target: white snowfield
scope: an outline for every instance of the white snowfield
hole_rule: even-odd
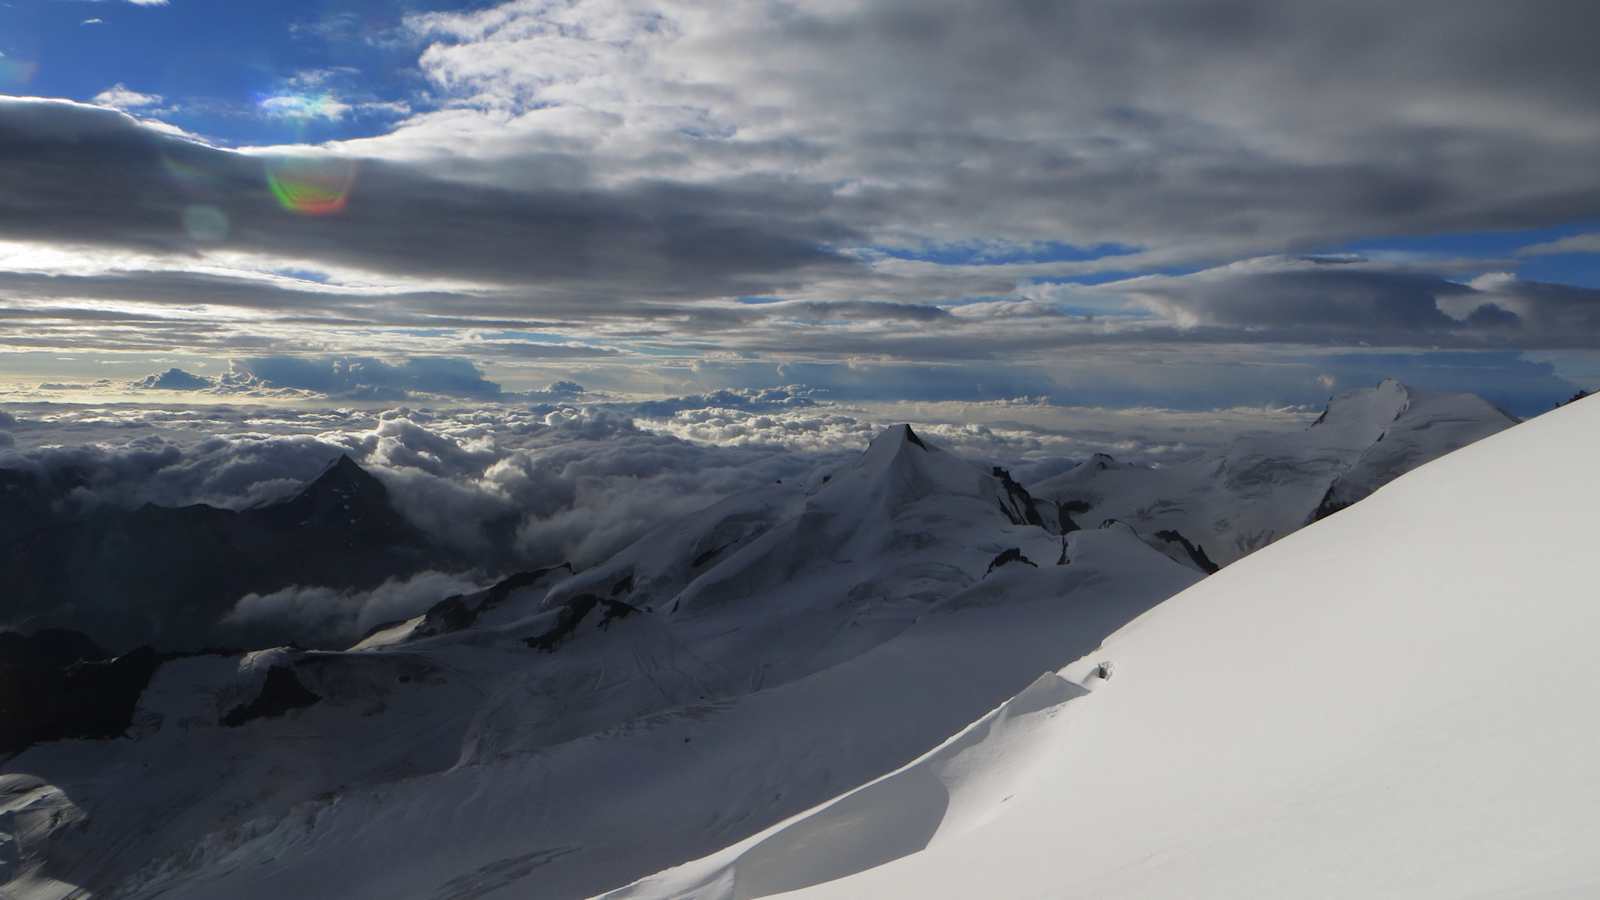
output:
[[[1504,429],[1518,421],[1475,395],[1425,392],[1388,379],[1376,387],[1351,391],[1332,399],[1323,417],[1303,432],[1242,438],[1221,454],[1163,468],[1128,465],[1100,456],[1029,488],[1037,498],[1086,505],[1087,512],[1067,513],[1081,527],[1094,528],[1107,517],[1125,521],[1148,538],[1171,529],[1200,546],[1217,565],[1229,564],[1314,520],[1325,503],[1337,508],[1354,503],[1397,476],[1446,453]],[[1176,557],[1182,555],[1177,545],[1163,548]]]
[[[889,775],[708,857],[646,879],[611,896],[633,898],[1220,898],[1572,898],[1600,896],[1600,599],[1595,590],[1594,514],[1600,503],[1594,448],[1600,445],[1600,401],[1589,398],[1424,465],[1363,501],[1223,570],[1144,614],[1073,665],[1047,675],[933,752]]]

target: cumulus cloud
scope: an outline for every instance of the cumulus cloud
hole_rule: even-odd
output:
[[[164,99],[161,95],[136,91],[119,82],[96,95],[92,101],[100,105],[122,110],[136,110],[160,105]],[[89,19],[84,24],[102,24],[102,19]]]
[[[29,446],[0,453],[0,467],[30,471],[51,487],[67,509],[86,510],[105,504],[132,508],[148,501],[169,506],[203,503],[237,509],[282,499],[319,474],[331,459],[346,453],[386,483],[399,512],[442,544],[469,554],[495,572],[567,561],[583,567],[598,562],[670,515],[691,512],[730,494],[796,478],[822,462],[818,454],[782,454],[774,447],[706,446],[636,427],[630,419],[607,410],[568,407],[542,412],[514,406],[484,406],[468,409],[309,410],[238,407],[202,410],[138,407],[48,409],[51,419],[29,433]]]
[[[1515,397],[1571,396],[1572,386],[1553,377],[1550,366],[1508,353],[1324,353],[1262,360],[1255,366],[1172,368],[1159,349],[1124,355],[1119,367],[1097,375],[1124,393],[1113,395],[1123,406],[1172,395],[1158,383],[1138,384],[1139,371],[1191,382],[1187,396],[1210,402],[1193,410],[1152,407],[1110,409],[1071,398],[1104,392],[1085,369],[1051,391],[986,399],[893,398],[841,403],[806,385],[727,388],[643,403],[557,386],[572,399],[531,407],[522,402],[482,401],[467,406],[408,404],[383,409],[211,404],[13,404],[0,422],[0,468],[35,475],[57,513],[69,517],[111,506],[210,504],[235,510],[278,501],[297,491],[343,453],[384,482],[398,511],[442,547],[456,551],[480,569],[472,574],[435,574],[357,594],[309,585],[239,600],[229,625],[274,641],[357,636],[377,621],[412,614],[447,594],[512,571],[569,562],[580,569],[600,562],[663,522],[743,491],[786,492],[853,458],[886,425],[905,421],[979,463],[1009,466],[1020,479],[1046,477],[1097,451],[1152,464],[1191,458],[1243,433],[1302,428],[1329,392],[1394,374],[1423,388],[1452,387],[1475,380]],[[1304,404],[1216,407],[1216,399],[1242,395],[1269,399],[1284,390],[1260,386],[1266,378],[1287,379]]]
[[[1577,87],[1595,65],[1577,35],[1594,24],[1590,13],[1553,0],[1513,11],[1430,1],[1398,9],[1375,0],[1341,4],[1337,12],[1311,0],[1039,4],[902,1],[800,8],[774,4],[656,3],[646,12],[628,4],[588,0],[558,5],[512,2],[484,9],[414,16],[410,27],[429,44],[421,69],[459,105],[415,120],[382,144],[429,156],[465,142],[485,157],[581,146],[611,172],[690,178],[717,166],[805,173],[849,187],[840,205],[883,237],[913,242],[1060,241],[1082,246],[1179,244],[1265,248],[1371,232],[1443,230],[1440,224],[1562,218],[1595,199],[1581,175],[1583,142],[1593,136],[1594,100]],[[1546,186],[1559,181],[1584,196],[1513,188],[1506,165]],[[1493,53],[1493,71],[1472,62]]]
[[[1550,0],[1510,7],[1429,0],[1411,3],[1238,0],[967,4],[946,0],[834,5],[572,2],[517,2],[408,17],[427,94],[389,133],[336,145],[230,151],[111,110],[64,103],[0,101],[0,134],[12,154],[0,184],[0,238],[35,248],[1,265],[7,349],[202,350],[221,358],[259,353],[463,356],[479,362],[709,357],[725,352],[778,361],[1040,359],[1086,344],[1304,341],[1556,348],[1600,343],[1593,330],[1562,333],[1499,301],[1444,318],[1425,301],[1483,273],[1442,265],[1403,273],[1254,271],[1237,299],[1220,288],[1219,264],[1313,252],[1365,237],[1545,227],[1595,219],[1600,201],[1589,158],[1600,131],[1593,50],[1580,39],[1597,23],[1587,6]],[[270,167],[286,158],[355,172],[348,205],[340,216],[295,217],[269,191]],[[357,115],[368,103],[308,73],[272,103],[300,114]],[[1124,285],[1125,295],[1086,282],[1204,269],[1208,277]],[[1594,247],[1578,237],[1523,251],[1526,256]],[[71,245],[70,260],[35,261],[43,244]],[[184,190],[151,193],[145,186],[174,176]],[[129,95],[103,103],[147,112]]]
[[[343,647],[355,642],[375,627],[419,615],[438,602],[452,595],[470,593],[487,586],[483,580],[467,575],[429,571],[405,579],[389,580],[371,591],[339,591],[324,587],[291,587],[267,594],[247,594],[220,620],[225,634],[247,646],[268,646],[293,642],[312,647]]]
[[[817,405],[813,389],[800,385],[760,389],[753,388],[731,390],[725,389],[705,394],[642,402],[624,407],[640,415],[650,417],[664,417],[685,410],[723,409],[745,411],[772,411],[808,408]]]

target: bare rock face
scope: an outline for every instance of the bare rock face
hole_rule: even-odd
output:
[[[1194,564],[1209,575],[1218,571],[1220,567],[1208,557],[1203,546],[1194,544],[1176,530],[1162,530],[1155,532],[1154,536],[1162,541],[1179,544]]]
[[[1010,564],[1022,564],[1037,568],[1037,564],[1033,562],[1024,555],[1020,548],[1009,548],[996,556],[991,562],[985,573],[985,577],[998,568]]]
[[[156,669],[164,660],[150,648],[142,648],[112,659],[81,633],[49,629],[28,637],[12,632],[0,633],[0,758],[17,753],[36,743],[67,739],[101,739],[122,736],[131,725],[135,706]]]
[[[1045,528],[1045,523],[1037,507],[1034,499],[1024,487],[1013,479],[1007,469],[995,465],[992,470],[993,476],[1001,481],[1005,494],[1001,502],[1001,508],[1014,524],[1028,524]]]
[[[249,703],[234,708],[222,717],[222,724],[227,727],[238,727],[258,719],[280,717],[292,710],[308,707],[321,701],[321,697],[305,687],[289,667],[278,665],[269,669],[257,697]]]

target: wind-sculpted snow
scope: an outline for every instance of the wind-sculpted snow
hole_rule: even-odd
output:
[[[776,895],[812,898],[1265,898],[1304,897],[1511,898],[1592,896],[1600,880],[1595,718],[1600,660],[1591,650],[1600,612],[1593,600],[1590,512],[1600,500],[1600,483],[1586,476],[1600,431],[1600,403],[1585,399],[1423,466],[1353,507],[1232,565],[1119,629],[1094,651],[1039,681],[940,747],[890,775],[703,858],[639,882],[614,897],[719,900]],[[1517,527],[1485,527],[1484,508]]]
[[[908,856],[989,823],[1004,809],[993,802],[1027,788],[1051,762],[1046,742],[1037,738],[1041,720],[1054,716],[1062,705],[1089,692],[1085,687],[1047,671],[1021,692],[916,762],[705,860],[605,895],[616,900],[662,896],[756,898],[794,891],[844,878]]]

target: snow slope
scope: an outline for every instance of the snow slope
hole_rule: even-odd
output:
[[[1592,649],[1600,618],[1593,590],[1592,511],[1600,502],[1592,451],[1600,437],[1600,401],[1578,402],[1425,465],[1365,500],[1221,571],[1118,630],[1099,649],[1033,685],[914,764],[708,857],[618,891],[614,897],[754,898],[779,894],[810,897],[1206,898],[1299,897],[1577,898],[1600,895],[1600,772],[1599,657]]]
[[[1181,544],[1156,539],[1159,532],[1175,532],[1205,550],[1209,559],[1222,566],[1258,549],[1316,519],[1356,501],[1404,472],[1514,424],[1516,420],[1475,395],[1423,392],[1388,379],[1376,387],[1348,392],[1331,400],[1324,415],[1302,433],[1242,438],[1219,456],[1161,468],[1126,465],[1100,455],[1060,475],[1029,487],[1035,497],[1061,504],[1059,518],[1092,528],[1109,517],[1125,522],[1176,558],[1183,559]]]
[[[420,898],[585,896],[722,847],[904,763],[1039,676],[1095,646],[1109,632],[1199,578],[1119,528],[1075,533],[1064,548],[1060,537],[1028,522],[1024,499],[1005,479],[926,442],[904,427],[885,431],[859,459],[800,491],[731,499],[662,529],[597,568],[567,578],[553,571],[442,603],[426,615],[381,629],[349,652],[268,651],[177,660],[159,668],[139,703],[130,740],[41,743],[0,764],[0,889],[22,900],[55,900],[84,890],[96,896],[181,898],[314,896]],[[991,565],[1010,549],[1036,564]]]

